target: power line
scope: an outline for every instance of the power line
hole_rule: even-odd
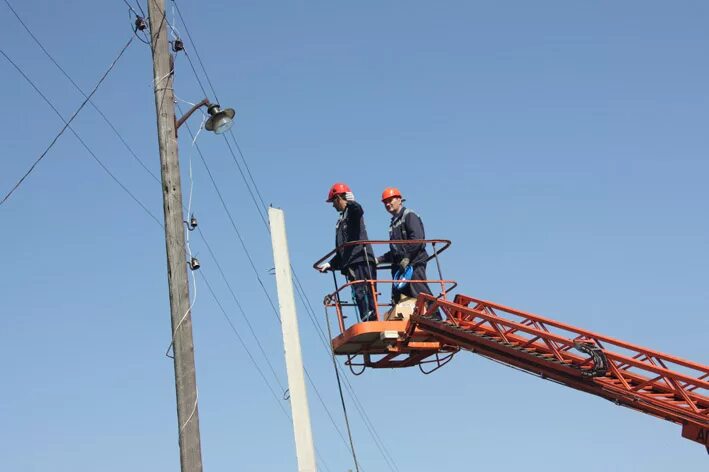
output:
[[[246,245],[226,204],[203,155],[199,147],[195,143],[195,146],[216,191],[234,229],[251,264],[257,279],[265,294],[280,324],[280,317],[277,310],[260,277]],[[261,344],[256,335],[233,291],[211,248],[202,234],[204,240],[224,279],[243,315],[254,337],[257,341],[267,362],[271,368],[274,376],[277,378],[272,366],[261,346]],[[342,440],[346,441],[342,433],[338,427],[331,413],[327,407],[317,387],[311,377],[307,369],[304,369],[309,382],[317,396],[331,422]],[[191,136],[194,135],[188,125],[188,130]],[[243,345],[243,339],[236,333],[240,341]],[[182,111],[178,104],[178,110]]]
[[[200,64],[215,99],[218,100],[218,97],[215,90],[213,85],[207,74],[203,63],[201,59],[197,50],[195,42],[192,38],[188,28],[186,22],[185,22],[178,4],[173,0],[171,1],[175,7],[179,17],[183,25],[188,38],[192,44],[194,49],[197,56],[198,61]]]
[[[246,178],[242,169],[237,160],[234,152],[226,136],[223,137],[235,164],[245,184],[253,202],[256,208],[263,223],[267,229],[267,231],[270,235],[270,228],[263,213],[259,207],[253,192],[247,183]]]
[[[256,208],[263,223],[266,229],[270,234],[270,228],[262,211],[266,206],[257,184],[254,179],[244,155],[237,141],[232,129],[229,130],[233,141],[241,157],[248,175],[261,203],[260,208],[243,171],[230,144],[225,135],[225,141],[229,151]],[[195,42],[190,33],[179,6],[176,1],[172,0],[189,40],[195,52],[197,59],[206,78],[215,99],[218,100],[218,96],[199,54]],[[207,93],[194,65],[186,49],[185,54],[197,81],[205,96]],[[311,319],[320,335],[324,337],[322,329],[317,322],[314,310],[310,307]],[[304,306],[303,296],[307,297],[303,289],[297,274],[293,267],[294,278],[303,293],[299,292],[299,296]],[[308,299],[308,305],[311,305]]]
[[[219,301],[215,293],[204,274],[200,273],[212,296],[233,332],[246,352],[250,360],[259,373],[264,382],[267,386],[277,404],[288,420],[291,421],[291,417],[282,404],[282,402],[275,393],[271,387],[265,376],[253,357],[250,351],[235,327],[223,306]],[[331,470],[316,446],[316,452],[318,459],[327,470]]]
[[[262,280],[258,274],[258,271],[243,238],[229,209],[209,167],[198,145],[195,145],[201,160],[205,168],[222,205],[235,232],[242,248],[246,255],[250,265],[255,274],[261,288],[269,300],[271,307],[280,324],[280,317],[276,308]],[[181,107],[177,104],[178,109],[182,113]]]
[[[79,92],[87,99],[87,96],[76,82],[54,58],[34,34],[9,2],[5,0],[5,2],[17,19],[40,48],[50,60],[62,73]],[[111,122],[105,114],[94,104],[92,100],[89,100],[89,104],[96,110],[120,140],[135,159],[148,174],[159,184],[161,183],[160,178],[155,175],[145,164],[142,159],[138,156],[126,140]],[[223,272],[200,227],[199,229],[200,235],[214,258],[220,271]],[[145,15],[142,7],[137,0],[135,1],[143,16]],[[137,12],[124,0],[127,6],[137,15]],[[239,303],[229,284],[229,287],[236,302]],[[194,138],[191,129],[187,126],[191,136]],[[228,285],[228,281],[224,278],[225,281]],[[244,319],[249,323],[247,318]]]
[[[376,431],[373,424],[355,395],[353,388],[346,376],[348,391],[353,399],[358,410],[362,416],[366,426],[386,460],[394,469],[398,470],[396,463]],[[218,100],[218,97],[197,49],[188,27],[175,0],[172,0],[175,6],[188,38],[191,43],[206,79],[209,84],[215,99]],[[232,149],[225,137],[229,150],[255,205],[260,217],[269,233],[270,230],[261,209],[258,204]],[[257,192],[261,201],[262,207],[265,207],[261,194],[246,161],[245,157],[238,144],[232,130],[230,130],[233,139],[240,153],[253,185]],[[310,313],[311,319],[316,326],[315,315],[309,300],[303,290],[303,295],[298,291],[301,302],[306,308],[307,312],[310,307]],[[188,54],[187,56],[189,63],[202,90],[206,95],[206,91]],[[293,272],[295,280],[300,284],[299,279],[295,270]],[[322,329],[317,330],[322,334]],[[307,300],[307,304],[303,299]]]
[[[10,3],[9,0],[4,0],[8,7],[20,23],[31,37],[44,53],[81,95],[87,98],[87,96],[83,90],[58,62],[54,58],[22,19]],[[116,128],[110,120],[92,100],[89,100],[89,103],[96,112],[101,116],[131,155],[151,176],[160,185],[160,178],[155,175],[137,155],[127,141]],[[125,2],[129,7],[131,6]]]
[[[399,470],[396,462],[381,438],[354,389],[349,379],[345,374],[340,364],[335,363],[336,369],[342,374],[340,378],[344,380],[347,391],[366,428],[373,439],[376,446],[384,458],[391,470]],[[301,302],[305,308],[312,322],[319,330],[319,326],[313,318],[314,312],[307,295],[303,292],[306,298],[303,301],[303,296],[298,292]],[[332,349],[330,343],[323,341],[323,346],[330,357],[332,354]],[[343,407],[343,412],[346,417],[346,412]],[[328,325],[328,333],[329,331],[329,323]]]
[[[234,162],[249,193],[252,200],[256,207],[262,222],[268,230],[268,225],[264,213],[259,206],[256,200],[256,198],[246,178],[246,175],[242,169],[242,167],[239,163],[236,155],[226,135],[224,135],[224,139],[230,154]],[[201,80],[188,51],[185,48],[184,52],[186,57],[200,88],[205,96],[209,96]],[[238,144],[235,140],[232,129],[229,129],[235,144],[240,151]],[[183,24],[191,42],[192,40],[186,26],[183,20]],[[213,88],[212,89],[212,96],[218,101],[219,101]],[[255,187],[260,199],[261,198],[257,187]],[[251,176],[251,172],[247,169],[248,175]],[[262,205],[263,203],[263,199],[261,199]],[[243,153],[242,155],[242,161],[243,159]]]
[[[230,291],[232,296],[257,343],[279,387],[283,390],[283,387],[279,380],[274,368],[265,352],[259,339],[256,335],[251,324],[245,315],[242,307],[234,291],[225,276],[219,262],[200,228],[200,235],[212,256]],[[17,19],[36,43],[50,60],[85,98],[89,98],[78,85],[52,56],[24,22],[9,2],[5,0],[5,2]],[[92,101],[88,101],[92,106],[100,115],[118,137],[131,154],[152,177],[160,184],[160,179],[153,174],[136,154],[124,138],[101,110],[100,110]],[[236,330],[228,317],[227,319],[233,330]],[[211,291],[211,287],[205,277],[205,282]],[[235,332],[240,341],[243,342],[238,333],[239,332]],[[218,300],[214,299],[221,308],[222,308]],[[249,351],[248,353],[253,362],[253,359]],[[138,14],[131,8],[134,13]]]
[[[180,8],[176,1],[172,0],[188,38],[194,50],[198,61],[212,92],[214,99],[219,101],[219,97],[207,72],[197,48],[196,44],[191,35],[188,27],[182,15]],[[251,182],[259,197],[263,211],[265,212],[267,208],[259,189],[254,179],[244,155],[236,139],[233,129],[230,129],[228,133],[230,134],[235,145],[240,154],[245,168],[250,178]],[[202,90],[206,96],[206,92],[204,88],[193,64],[188,56],[189,61],[196,78]],[[251,190],[238,163],[237,164],[247,187],[251,194]],[[267,227],[266,220],[260,210],[258,211]],[[230,151],[236,163],[236,157],[230,147]],[[254,196],[252,193],[252,198],[257,207]],[[225,135],[225,140],[227,139]]]
[[[211,172],[208,167],[200,151],[200,156],[222,204],[252,267],[257,279],[275,314],[280,323],[280,318],[274,304],[263,283],[242,237]],[[345,377],[348,392],[353,399],[358,412],[363,418],[366,427],[374,439],[380,451],[392,469],[398,469],[391,455],[386,448],[357,397],[349,380]],[[233,160],[237,167],[263,223],[266,229],[270,234],[270,229],[257,202],[253,192],[231,146],[225,136],[225,141]],[[294,270],[294,277],[297,282],[298,294],[302,304],[306,307],[306,311],[324,343],[322,329],[317,322],[311,305],[297,275]],[[217,94],[205,69],[187,26],[178,5],[174,2],[186,33],[194,49],[198,60],[212,91],[214,98],[218,100]],[[237,142],[232,130],[230,130],[234,143],[240,154],[248,175],[261,202],[262,207],[266,206],[243,153]],[[185,50],[186,56],[200,88],[204,94],[208,95],[189,53]],[[334,422],[312,379],[308,374],[309,381],[319,398],[340,436],[345,441],[339,429]],[[329,356],[329,350],[325,346]]]
[[[374,440],[375,444],[387,463],[391,470],[399,470],[395,460],[382,440],[357,395],[349,379],[345,374],[340,364],[335,363],[335,367],[338,372],[337,377],[343,379],[347,390],[366,428]],[[326,339],[319,324],[315,321],[315,312],[298,278],[295,276],[296,284],[296,291],[300,299],[301,303],[304,307],[309,318],[318,333],[323,346],[329,357],[332,355],[332,349],[330,343]],[[345,407],[342,412],[347,416]],[[327,323],[328,332],[330,332],[329,325]],[[331,340],[331,334],[326,338]]]
[[[6,3],[26,30],[52,62],[54,63],[72,84],[86,99],[72,116],[69,121],[64,120],[61,114],[53,104],[41,91],[34,83],[4,51],[0,51],[6,58],[30,84],[35,90],[65,123],[65,126],[49,147],[21,180],[26,177],[66,129],[69,128],[75,136],[91,155],[118,185],[125,191],[161,226],[160,222],[105,165],[100,161],[96,155],[76,132],[69,125],[88,101],[104,119],[114,132],[128,149],[134,157],[149,174],[159,182],[159,179],[147,168],[110,121],[90,99],[133,39],[129,41],[109,69],[104,75],[91,93],[87,96],[76,83],[56,61],[21,19],[10,3],[6,0]],[[204,280],[210,292],[226,319],[228,323],[246,351],[250,359],[269,388],[269,389],[279,405],[280,409],[289,417],[275,393],[271,388],[265,376],[253,357],[251,353],[228,316],[221,303],[214,292],[206,277],[202,274]],[[273,372],[277,382],[281,386],[279,382],[272,365],[263,351],[260,342],[253,331],[253,328],[246,317],[245,318],[267,361]],[[203,234],[200,230],[203,241],[204,241],[223,275],[221,267]],[[327,464],[318,451],[316,449],[320,461],[326,470],[330,470]],[[236,302],[243,313],[243,309],[230,286],[229,287]],[[4,202],[10,195],[7,195],[0,204]],[[10,194],[20,185],[19,184],[10,192]]]
[[[331,356],[338,386],[338,389],[345,420],[352,455],[355,466],[355,469],[359,472],[359,465],[357,459],[350,426],[345,402],[342,390],[338,366],[336,361],[335,354],[334,350],[331,350]],[[328,322],[328,334],[331,339],[332,336]],[[327,316],[327,310],[325,307],[325,313]]]
[[[129,4],[127,0],[123,0],[123,1],[129,9],[129,18],[131,18],[131,12],[135,15],[136,19],[132,30],[134,34],[139,40],[145,44],[150,45],[150,41],[147,38],[147,34],[144,27],[140,30],[143,34],[144,39],[138,36],[139,27],[138,26],[140,20],[146,20],[146,16],[139,2],[136,2],[141,12],[139,15],[134,8]]]
[[[183,50],[183,51],[188,60],[188,61],[197,81],[198,84],[201,90],[205,97],[209,96],[209,95],[204,86],[195,67],[187,50]],[[215,95],[215,100],[217,100],[216,96]]]
[[[137,16],[140,16],[133,7],[129,4],[127,0],[123,0],[123,1],[129,9],[131,11]],[[144,18],[144,15],[143,16]]]
[[[280,316],[271,297],[258,273],[257,269],[244,240],[229,209],[216,181],[199,146],[195,142],[195,147],[205,168],[220,201],[247,257],[257,280],[272,309],[280,325]],[[347,441],[337,425],[322,396],[307,369],[304,369],[309,382],[335,429],[344,443],[347,444]],[[181,114],[183,112],[178,102],[177,107]],[[358,410],[362,415],[361,405],[358,405]],[[194,136],[188,125],[187,125],[190,135]],[[230,288],[227,279],[222,272],[225,281]],[[368,429],[371,427],[365,424]]]
[[[91,94],[87,96],[61,66],[54,59],[43,46],[19,16],[9,3],[5,0],[8,5],[23,26],[49,58],[62,72],[65,76],[82,94],[88,101],[105,119],[108,124],[138,161],[143,169],[159,183],[161,180],[152,173],[130,147],[125,139],[115,128],[101,111],[90,99],[96,89],[93,90]],[[108,168],[87,145],[74,129],[69,126],[69,128],[75,136],[84,147],[92,156],[102,168],[117,184],[153,218],[160,227],[164,227],[158,218],[153,215],[147,208]],[[0,51],[11,63],[25,79],[63,121],[67,123],[54,105],[23,70],[3,52]]]
[[[245,253],[257,280],[273,311],[280,326],[280,316],[277,309],[260,276],[246,244],[226,203],[202,152],[198,145],[194,145],[206,170],[223,207]],[[334,426],[341,438],[345,441],[344,436],[335,422],[333,417],[322,398],[316,385],[312,380],[306,368],[305,372],[311,385]],[[180,109],[178,103],[178,110]]]
[[[70,125],[101,85],[123,54],[133,41],[134,37],[131,37],[110,65],[91,92],[67,121],[53,104],[18,65],[0,48],[0,52],[46,102],[60,118],[66,124],[54,138],[45,150],[0,202],[0,205],[4,204],[15,191],[31,173],[37,165],[46,155],[54,145],[67,128],[74,134],[84,147],[99,164],[111,177],[117,183],[157,222],[161,225],[160,221],[149,211],[145,205],[132,194],[108,169],[86,144]]]
[[[244,310],[234,290],[228,280],[217,257],[205,237],[201,227],[196,227],[199,233],[218,269],[233,299],[237,306],[242,317],[246,323],[261,352],[269,367],[272,374],[281,390],[285,390],[277,374],[264,349],[260,340],[256,334],[251,323],[246,315]],[[185,124],[193,142],[193,146],[196,147],[196,136],[192,131],[188,124]],[[198,149],[204,165],[207,166],[200,149]],[[182,112],[179,106],[178,104],[178,110]],[[211,178],[211,172],[208,171]]]
[[[255,189],[260,201],[263,208],[266,209],[267,207],[261,194],[259,188],[254,179],[247,161],[239,145],[235,135],[232,128],[229,132],[236,147],[238,151],[242,158],[245,167],[251,181]]]
[[[136,3],[138,7],[141,12],[142,17],[145,18],[145,13],[139,1],[140,0],[136,0]],[[125,1],[127,0],[123,0]],[[130,8],[130,5],[129,6]]]
[[[256,361],[241,335],[239,333],[234,324],[221,303],[208,280],[204,274],[203,270],[200,270],[200,274],[204,282],[220,310],[230,327],[232,331],[247,354],[251,362],[258,372],[264,382],[267,386],[272,395],[277,402],[281,410],[290,418],[290,416],[282,405],[281,401],[272,388],[270,383],[266,377],[263,371]]]
[[[372,437],[378,449],[392,470],[399,470],[395,460],[379,435],[374,425],[365,410],[348,377],[344,373],[340,364],[336,364],[336,367],[342,375],[341,378],[344,379],[348,393],[363,421],[366,428]],[[294,275],[296,282],[296,291],[312,323],[316,328],[319,333],[324,348],[330,356],[332,352],[331,344],[324,339],[324,335],[320,326],[315,320],[315,312],[310,301],[294,271]],[[329,333],[329,323],[326,323]],[[329,335],[327,339],[332,338]]]
[[[251,323],[246,315],[242,305],[227,278],[216,256],[204,236],[201,229],[198,228],[200,235],[225,283],[234,301],[237,306],[242,318],[246,323],[261,352],[269,367],[272,374],[281,390],[285,390],[284,386],[282,385],[278,376],[264,349],[261,341],[257,335]]]

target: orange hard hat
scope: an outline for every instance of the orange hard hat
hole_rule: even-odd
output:
[[[351,191],[350,187],[344,183],[339,182],[332,185],[329,191],[328,196],[326,202],[331,202],[334,200],[335,196],[339,194],[343,194]]]
[[[393,187],[386,187],[382,194],[382,202],[383,202],[390,198],[395,197],[403,198],[400,192],[397,188]]]

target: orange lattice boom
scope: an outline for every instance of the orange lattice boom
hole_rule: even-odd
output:
[[[709,447],[709,366],[704,365],[575,327],[554,320],[458,294],[452,303],[422,294],[417,301],[417,313],[412,316],[402,340],[413,330],[422,330],[435,336],[440,342],[483,355],[582,391],[602,397],[621,405],[683,425],[682,436]],[[427,316],[438,308],[446,314],[445,321],[436,321]]]

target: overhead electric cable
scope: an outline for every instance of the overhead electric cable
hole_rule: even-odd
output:
[[[284,387],[279,378],[263,347],[262,342],[256,334],[251,323],[246,315],[244,310],[234,290],[228,280],[217,257],[206,239],[200,226],[198,226],[197,230],[206,246],[232,297],[237,306],[242,317],[246,323],[261,353],[268,365],[272,374],[281,390],[283,391]],[[195,143],[196,136],[188,124],[185,125],[192,140]],[[196,149],[197,148],[201,158],[203,159],[201,152],[195,144]],[[178,104],[178,109],[182,114],[182,111]]]
[[[227,313],[224,307],[216,295],[213,288],[204,274],[203,270],[200,270],[200,274],[204,282],[228,324],[241,345],[246,352],[249,359],[256,369],[274,398],[278,403],[281,410],[290,418],[290,416],[282,405],[282,402],[272,388],[270,383],[266,377],[263,371],[256,361],[249,348],[242,337],[239,333],[236,327]]]
[[[356,471],[359,472],[359,466],[356,455],[354,444],[352,439],[352,435],[347,412],[346,405],[343,394],[342,387],[340,380],[339,371],[336,360],[334,350],[331,350],[331,357],[333,362],[333,366],[335,371],[339,394],[344,414],[345,421],[352,455],[355,466]],[[329,323],[328,325],[328,334],[331,339],[332,335],[330,330]],[[325,307],[325,313],[327,317],[327,310]]]
[[[188,27],[182,15],[180,8],[176,1],[171,0],[176,9],[178,15],[194,51],[201,68],[208,83],[213,96],[215,100],[219,101],[219,97],[209,76],[199,53],[195,42],[191,35]],[[264,201],[259,189],[254,179],[247,161],[237,141],[232,128],[227,133],[231,135],[235,145],[241,156],[244,166],[261,203],[261,208],[265,214],[267,210],[267,206]],[[194,72],[198,82],[206,96],[204,88],[194,66],[190,59],[190,64]],[[267,219],[262,215],[260,210],[258,211],[264,223]],[[230,148],[233,157],[236,161],[236,157]],[[246,184],[250,192],[249,183]],[[224,140],[227,140],[226,135]],[[238,169],[242,172],[240,168]],[[252,199],[254,198],[252,194]]]
[[[133,12],[136,16],[142,16],[138,15],[137,11],[133,8],[127,0],[123,0],[123,1],[129,9],[129,10]],[[142,15],[143,16],[144,19],[144,15]]]
[[[270,228],[251,188],[246,178],[246,176],[229,142],[225,135],[225,141],[229,151],[255,206],[265,228],[270,234]],[[218,100],[218,96],[199,54],[195,43],[189,31],[178,4],[173,0],[177,12],[189,40],[192,46],[215,99]],[[257,184],[254,179],[244,155],[231,129],[230,130],[234,143],[242,158],[244,166],[258,196],[262,207],[266,207]],[[205,88],[187,50],[185,50],[185,54],[197,81],[203,93],[207,95]],[[311,305],[310,313],[315,326],[320,335],[324,336],[323,330],[316,321],[317,317]],[[294,268],[292,268],[297,285],[302,289],[302,285]],[[307,298],[303,290],[303,294],[298,293],[303,304],[303,295]],[[307,304],[310,305],[309,299]]]
[[[241,164],[239,164],[237,157],[228,140],[228,139],[225,133],[224,139],[230,154],[237,168],[255,206],[263,224],[268,230],[268,223],[264,213],[259,206],[253,191],[246,178],[246,175],[243,170]],[[185,48],[184,52],[190,66],[201,90],[205,96],[209,95],[206,90],[201,80],[188,51]],[[218,101],[216,93],[212,87],[212,96]],[[235,142],[238,149],[238,143]],[[232,132],[231,128],[228,132]],[[251,175],[249,170],[249,175]],[[257,193],[258,189],[256,189]],[[243,153],[242,158],[243,160]]]
[[[363,407],[359,402],[353,388],[345,375],[348,385],[348,391],[353,399],[358,410],[362,416],[366,426],[373,438],[375,438],[375,443],[387,462],[389,466],[396,470],[399,470],[394,460],[387,448],[376,431],[373,424],[366,413]],[[216,92],[205,68],[187,25],[176,2],[173,0],[187,36],[190,41],[215,98],[218,99]],[[238,163],[231,146],[228,145],[229,150],[256,207],[258,213],[268,232],[270,231],[261,209],[256,201],[252,191]],[[205,94],[206,92],[197,72],[188,55],[187,56],[192,69],[199,84]],[[248,173],[257,192],[261,200],[262,206],[265,206],[258,187],[249,169]],[[239,150],[246,168],[248,169],[248,165],[243,154],[237,142],[232,130],[229,130]],[[309,300],[305,303],[299,291],[299,296],[307,311],[310,304]],[[312,319],[316,319],[312,307],[310,307]],[[293,269],[294,278],[299,282],[297,274]],[[317,321],[313,322],[317,325]]]
[[[86,94],[83,90],[58,62],[54,58],[22,19],[8,0],[4,0],[8,7],[20,23],[31,37],[44,53],[81,95],[87,98]],[[110,120],[96,104],[90,99],[89,104],[94,108],[111,129],[131,155],[149,174],[156,182],[160,183],[160,178],[155,175],[137,155],[127,141],[116,128]]]
[[[138,25],[140,20],[145,20],[146,16],[139,2],[136,2],[141,12],[140,16],[133,7],[129,4],[127,0],[123,0],[123,1],[129,9],[129,19],[131,11],[135,15],[136,19],[134,25],[132,29],[135,36],[142,42],[146,44],[150,45],[150,41],[148,40],[147,33],[145,30],[146,28],[139,29]],[[140,30],[145,39],[138,37],[138,32]]]
[[[246,178],[246,176],[228,140],[225,135],[225,142],[234,162],[249,193],[264,226],[270,235],[270,228],[251,188]],[[188,37],[194,49],[201,66],[202,70],[208,81],[214,97],[218,100],[217,94],[202,62],[193,39],[185,22],[178,5],[173,1]],[[247,172],[264,208],[265,204],[255,181],[251,173],[247,163],[235,137],[232,132],[232,137],[245,165]],[[203,93],[207,96],[207,92],[203,84],[187,50],[184,51],[194,75]],[[311,305],[309,314],[312,322],[320,336],[324,338],[324,332],[317,321],[317,317]],[[293,272],[296,283],[296,287],[300,286],[300,290],[303,290],[295,268],[292,267]],[[304,294],[298,293],[302,303]]]
[[[69,121],[64,120],[61,114],[53,104],[24,72],[4,51],[0,50],[3,55],[17,70],[62,120],[65,124],[64,128],[51,144],[50,148],[67,127],[69,128],[76,137],[109,176],[141,206],[144,211],[155,220],[158,225],[162,227],[162,224],[128,188],[100,161],[96,155],[70,125],[70,124],[84,105],[89,102],[103,118],[144,169],[148,173],[159,182],[159,180],[143,163],[108,119],[94,103],[90,99],[96,91],[105,77],[130,43],[129,41],[94,90],[87,96],[76,83],[56,61],[21,19],[17,13],[6,0],[7,5],[30,35],[54,64],[86,99],[81,106],[70,119]],[[222,306],[203,272],[202,273],[204,280],[216,302],[237,337],[246,351],[250,359],[258,371],[271,392],[283,413],[290,419],[290,416],[275,393],[258,365]],[[318,451],[316,447],[316,451],[319,460],[326,470],[331,470]],[[203,233],[200,228],[200,234],[216,262],[216,258]],[[49,149],[49,147],[33,166],[30,170],[31,171],[37,163]],[[245,318],[253,335],[253,328],[249,323],[247,318]],[[243,309],[236,298],[235,299],[243,314]],[[272,370],[274,366],[265,357]],[[10,195],[7,195],[0,204],[4,202]],[[236,297],[230,286],[229,286],[233,296]],[[221,267],[217,264],[221,272]],[[20,180],[24,180],[25,176]]]
[[[235,154],[226,136],[223,137],[235,164],[245,184],[253,202],[257,209],[259,215],[263,223],[267,229],[270,235],[270,228],[268,224],[267,220],[264,214],[260,209],[257,202],[253,192],[247,183],[246,178],[240,164],[239,164]]]
[[[367,429],[374,440],[377,447],[387,463],[392,470],[399,470],[396,462],[383,442],[369,416],[364,408],[349,379],[344,373],[340,364],[336,364],[336,368],[339,372],[336,376],[344,380],[346,388],[353,402]],[[313,319],[314,311],[310,302],[300,282],[296,276],[296,291],[306,311],[311,322],[315,327],[318,333],[324,348],[331,356],[331,344],[325,340],[325,336],[322,332],[319,324]],[[343,412],[346,416],[345,408]],[[328,324],[328,333],[330,331]]]
[[[292,420],[290,414],[285,410],[279,397],[276,395],[266,377],[251,353],[248,347],[239,333],[236,327],[227,313],[208,280],[202,271],[200,271],[204,281],[213,298],[240,344],[247,353],[250,360],[259,373],[262,379],[269,389],[272,395],[278,404],[280,409],[284,413],[288,420]],[[260,348],[262,353],[266,358],[267,362],[273,371],[273,367],[262,348],[260,342],[256,336],[250,323],[246,318],[242,307],[226,278],[217,259],[207,241],[201,229],[199,229],[200,235],[205,243],[224,280],[232,294],[248,325]],[[315,447],[316,453],[326,470],[331,470],[317,448]],[[279,381],[274,371],[273,373],[278,383]],[[279,383],[279,387],[283,390],[283,386]]]
[[[234,133],[233,129],[230,129],[229,132],[240,155],[241,155],[245,168],[254,187],[261,203],[262,207],[266,210],[267,206],[264,201],[259,188],[254,179],[249,166]]]
[[[44,53],[50,60],[79,92],[87,99],[86,94],[76,82],[56,60],[48,51],[46,48],[22,19],[9,1],[5,0],[5,2],[14,15],[27,32]],[[110,120],[96,104],[90,99],[89,104],[95,109],[104,120],[134,158],[148,174],[159,184],[161,183],[160,178],[146,166],[143,160],[139,157],[120,132],[116,128]],[[199,227],[200,235],[210,251],[211,250],[201,228]],[[138,1],[136,0],[137,5],[140,10],[142,15],[145,15],[142,7]],[[137,12],[124,0],[124,1],[137,16]],[[194,137],[190,129],[190,135]]]
[[[211,181],[232,226],[238,238],[254,272],[254,274],[260,285],[264,294],[268,300],[274,314],[278,320],[279,326],[281,321],[279,313],[259,274],[251,255],[236,225],[236,223],[225,201],[209,167],[198,145],[195,145],[201,160],[206,169]],[[313,381],[306,368],[304,370],[310,383],[335,428],[342,439],[346,441],[342,433],[333,418],[319,392],[317,386]]]
[[[259,275],[254,262],[233,217],[230,212],[217,183],[199,147],[195,145],[207,173],[222,204],[230,222],[239,240],[260,285],[271,306],[271,307],[280,324],[280,316],[270,295],[266,289],[264,284]],[[304,369],[308,380],[331,421],[336,429],[342,440],[346,441],[342,433],[337,426],[333,417],[326,405],[315,383],[307,370],[308,369]],[[181,107],[177,104],[178,109],[182,113]],[[192,136],[192,131],[188,129]]]
[[[146,16],[144,11],[139,0],[136,0],[136,3],[144,18]]]
[[[366,411],[354,389],[354,387],[338,362],[336,366],[345,382],[345,386],[366,428],[374,440],[375,444],[387,463],[391,470],[399,470],[398,466],[396,462],[378,433],[372,421]],[[312,319],[315,315],[312,305],[297,277],[295,279],[297,283],[296,287],[300,287],[300,291],[296,290],[303,305],[313,324],[320,330],[319,325]],[[330,355],[332,347],[329,341],[323,341],[321,337],[325,351]],[[327,322],[328,332],[330,332],[330,328]]]
[[[97,156],[76,131],[71,126],[67,126],[70,130],[83,146],[96,161],[100,166],[116,183],[120,187],[162,228],[164,227],[161,221],[129,190],[127,186],[116,177],[110,170]],[[7,54],[0,50],[0,54],[3,54],[6,58],[49,106],[62,120],[66,124],[67,122],[53,103],[37,86],[32,80]],[[144,170],[150,175],[155,177],[147,168],[143,166]],[[97,90],[93,90],[91,95],[85,97],[90,99],[92,94]]]
[[[191,42],[198,60],[209,84],[211,90],[215,99],[219,100],[218,99],[216,92],[212,83],[207,74],[203,63],[201,59],[197,50],[196,45],[193,39],[185,22],[178,4],[173,0],[171,1],[175,7],[179,17],[182,23],[188,38]]]
[[[251,353],[250,350],[239,333],[216,294],[203,271],[204,270],[200,270],[200,274],[203,280],[214,300],[228,324],[244,350],[245,350],[251,362],[256,369],[277,403],[280,409],[289,421],[291,420],[291,416],[285,408],[281,399],[276,395],[262,370]],[[323,457],[316,448],[316,453],[320,461],[327,471],[330,469]]]
[[[260,351],[268,365],[281,390],[285,390],[283,385],[267,355],[260,339],[256,334],[254,328],[246,315],[245,311],[234,290],[228,280],[219,261],[211,247],[208,243],[203,234],[201,228],[197,227],[198,231],[214,262],[234,301],[237,306],[242,318],[246,323],[249,330],[255,340]]]
[[[106,78],[122,55],[132,42],[135,37],[131,37],[110,65],[91,92],[72,115],[69,120],[65,120],[63,116],[53,104],[41,91],[20,67],[0,48],[0,52],[46,102],[65,124],[49,145],[40,155],[24,175],[18,181],[13,187],[3,198],[0,205],[4,204],[7,200],[25,180],[53,146],[64,132],[68,129],[73,133],[83,146],[116,183],[120,186],[147,212],[158,224],[162,225],[158,219],[148,210],[146,206],[131,193],[108,169],[70,125],[89,100],[95,93]]]
[[[220,200],[230,222],[236,234],[241,246],[245,253],[250,264],[263,291],[269,300],[271,307],[280,324],[280,316],[262,280],[258,274],[258,271],[243,238],[229,209],[209,167],[201,151],[200,147],[197,144],[195,147],[206,170],[216,192]],[[177,108],[182,112],[178,103]]]

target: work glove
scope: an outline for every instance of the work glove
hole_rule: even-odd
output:
[[[404,273],[409,265],[411,263],[410,262],[409,258],[404,257],[399,263],[399,266],[402,273]]]
[[[322,273],[323,273],[327,271],[331,268],[331,264],[329,262],[325,262],[321,264],[316,268]]]
[[[345,198],[348,202],[353,201],[355,201],[355,197],[353,193],[351,192],[346,192],[345,194]]]

